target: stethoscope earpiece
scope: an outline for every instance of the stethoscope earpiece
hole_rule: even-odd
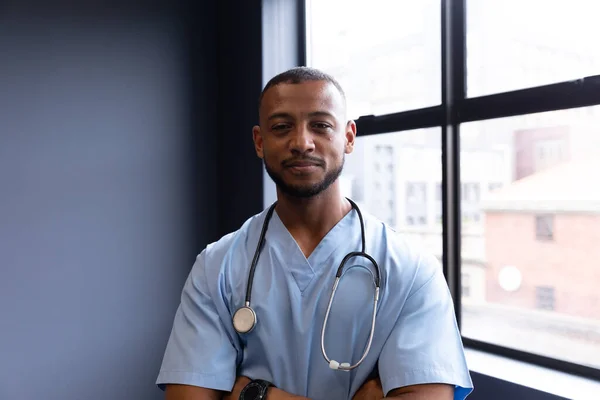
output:
[[[349,371],[359,366],[366,357],[370,349],[373,337],[375,327],[377,306],[379,300],[380,290],[380,278],[381,276],[379,266],[373,258],[365,252],[365,231],[363,217],[358,207],[352,200],[348,199],[354,209],[356,210],[360,220],[361,228],[361,240],[362,248],[360,252],[353,252],[346,255],[343,259],[337,271],[335,280],[323,324],[321,335],[321,346],[322,354],[331,369],[345,371]],[[373,310],[370,333],[367,345],[363,354],[356,364],[344,363],[329,359],[325,350],[325,332],[334,297],[346,263],[349,259],[354,257],[363,257],[373,264],[376,273],[375,280],[375,288]],[[250,305],[252,287],[255,270],[264,242],[266,231],[276,205],[276,201],[269,209],[264,221],[260,237],[250,268],[245,301],[245,305],[237,310],[233,316],[233,326],[238,333],[243,334],[251,332],[257,324],[257,317],[255,312]]]
[[[330,369],[336,370],[349,371],[351,370],[351,365],[348,363],[340,363],[334,360],[329,361],[329,365]]]

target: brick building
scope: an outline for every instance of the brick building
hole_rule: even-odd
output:
[[[550,310],[568,315],[600,319],[600,187],[599,183],[600,161],[596,157],[590,159],[566,162],[528,176],[490,194],[483,204],[485,216],[486,292],[486,300],[491,303],[498,303],[532,309]]]

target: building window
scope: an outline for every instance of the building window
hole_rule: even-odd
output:
[[[408,182],[406,188],[406,196],[407,202],[421,204],[426,202],[426,183]]]
[[[502,183],[494,182],[496,183],[491,183],[488,185],[488,189],[490,192],[498,189],[502,188]]]
[[[391,145],[376,145],[375,148],[376,153],[383,155],[386,155],[390,157],[393,155],[393,146]]]
[[[406,182],[406,195],[405,212],[407,216],[407,225],[427,225],[427,184],[423,182]]]
[[[536,286],[536,293],[535,291],[536,299],[536,308],[544,310],[555,310],[555,291],[554,287],[546,286]]]
[[[463,202],[477,203],[480,199],[480,187],[478,183],[463,183],[461,186],[461,198]]]
[[[554,236],[554,215],[536,215],[535,220],[536,238],[539,240],[545,240],[543,241],[553,240]]]
[[[551,167],[565,160],[565,141],[560,139],[547,139],[545,140],[540,140],[534,143],[534,165],[535,171],[540,171],[549,167]]]
[[[442,194],[443,196],[442,189],[442,184],[438,182],[437,184],[436,182],[436,201],[442,201]]]
[[[471,296],[471,277],[469,274],[463,273],[461,276],[461,282],[462,296],[466,298],[470,298]]]

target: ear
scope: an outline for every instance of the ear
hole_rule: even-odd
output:
[[[356,124],[353,120],[349,120],[346,126],[345,135],[346,140],[345,151],[346,154],[350,154],[353,151],[357,133],[357,129]]]
[[[263,139],[261,133],[260,127],[257,125],[255,126],[254,126],[252,130],[253,134],[253,139],[256,153],[259,158],[263,159],[264,155],[263,150]]]

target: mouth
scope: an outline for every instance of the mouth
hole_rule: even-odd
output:
[[[319,168],[319,165],[313,162],[301,161],[296,162],[292,162],[286,165],[285,168],[296,174],[307,174],[311,173],[315,171]]]
[[[306,167],[317,166],[317,164],[316,163],[308,162],[293,162],[295,163],[290,163],[286,166],[289,168],[302,168]]]

